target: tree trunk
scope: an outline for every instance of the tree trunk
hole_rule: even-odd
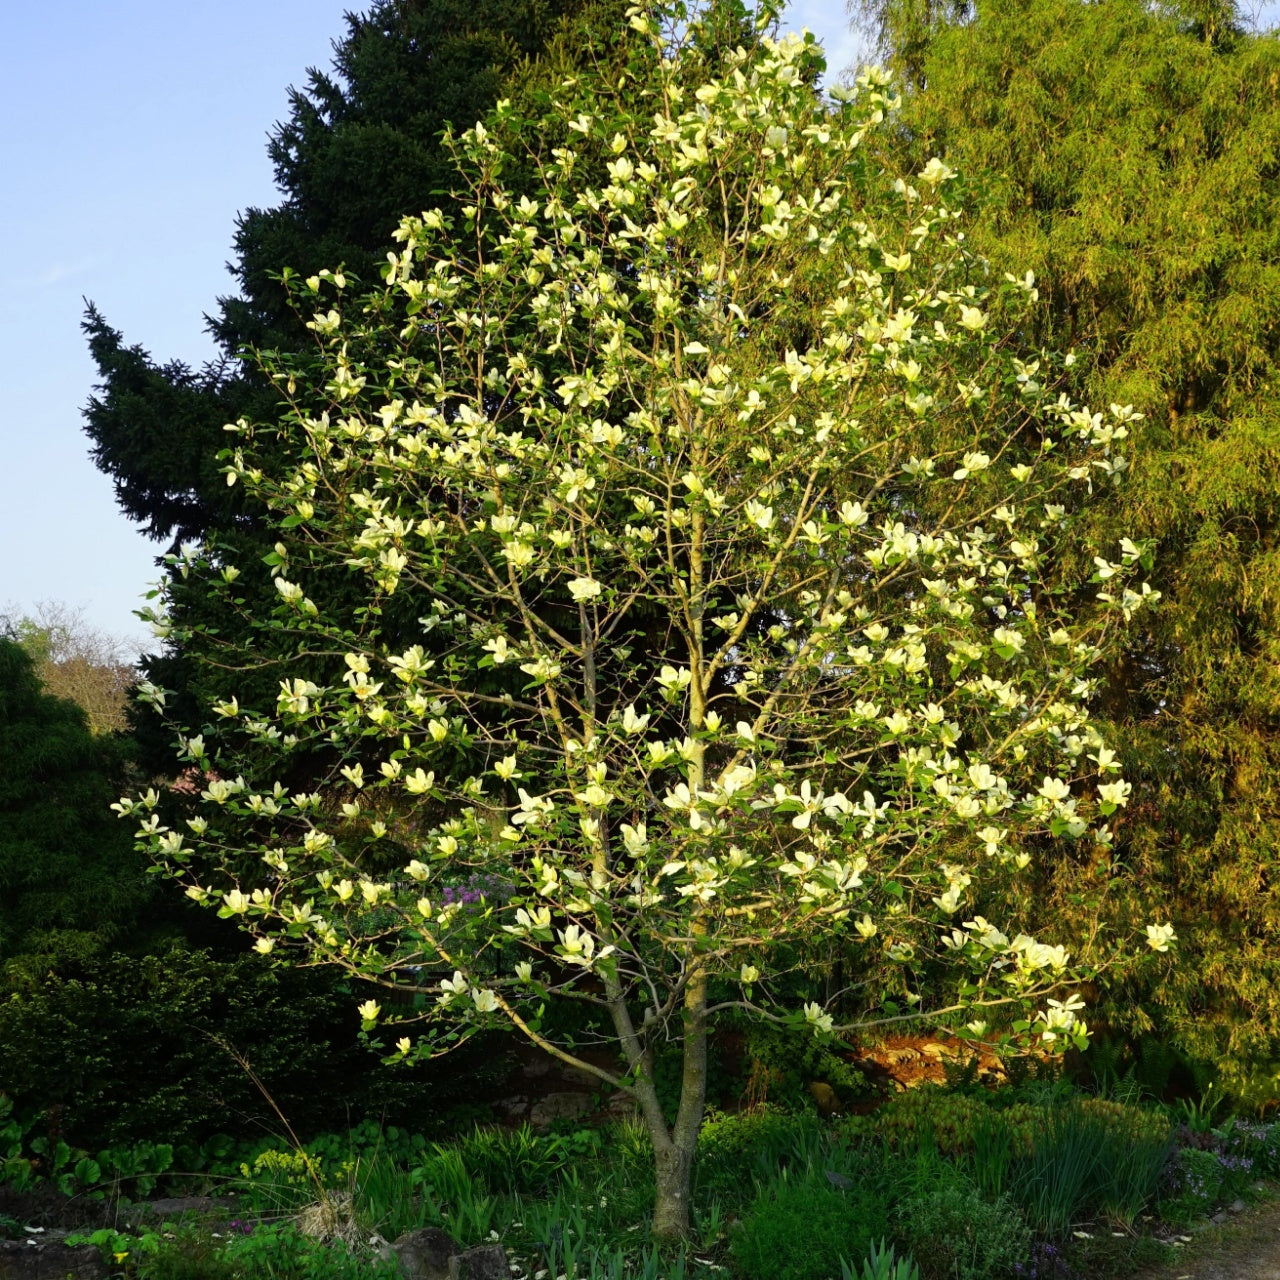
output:
[[[676,1119],[668,1139],[655,1145],[655,1202],[652,1233],[659,1241],[673,1243],[688,1238],[691,1226],[691,1179],[692,1165],[705,1109],[708,1056],[707,1017],[707,979],[704,970],[695,967],[686,986],[684,1004],[683,1065],[680,1102]],[[700,920],[692,926],[696,935],[703,931]]]
[[[687,1238],[691,1227],[691,1173],[693,1152],[673,1143],[655,1151],[656,1191],[651,1231],[654,1238],[665,1243],[676,1243]]]

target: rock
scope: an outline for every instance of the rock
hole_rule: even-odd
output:
[[[1211,1216],[1209,1220],[1212,1223],[1216,1225],[1220,1225],[1228,1220],[1228,1214],[1224,1211],[1219,1211]]]
[[[622,1090],[615,1090],[609,1095],[604,1109],[607,1114],[616,1118],[635,1118],[638,1114],[638,1103],[634,1097]]]
[[[1228,1206],[1228,1213],[1237,1214],[1244,1212],[1246,1205],[1242,1200],[1237,1199]]]
[[[499,1243],[475,1247],[449,1258],[448,1280],[509,1280],[509,1267],[505,1249]]]
[[[555,1120],[570,1119],[579,1119],[591,1113],[594,1108],[593,1095],[579,1092],[558,1092],[548,1094],[532,1105],[528,1119],[534,1128],[546,1128]]]
[[[839,1098],[835,1091],[829,1084],[819,1081],[809,1083],[808,1089],[816,1104],[819,1112],[823,1117],[829,1117],[839,1114],[841,1110]]]
[[[58,1240],[42,1241],[28,1240],[0,1241],[0,1280],[105,1280],[108,1273],[98,1248],[92,1245],[69,1246]]]
[[[183,1217],[187,1215],[223,1213],[235,1208],[235,1201],[226,1199],[217,1200],[206,1196],[192,1196],[142,1201],[119,1208],[119,1221],[121,1225],[135,1230],[145,1222],[156,1222]]]
[[[450,1259],[459,1253],[459,1244],[444,1231],[432,1226],[406,1233],[389,1246],[390,1251],[398,1260],[403,1275],[409,1280],[448,1280],[452,1274]]]

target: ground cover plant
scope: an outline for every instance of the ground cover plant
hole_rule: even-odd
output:
[[[373,1128],[329,1136],[301,1149],[278,1141],[242,1158],[235,1179],[210,1185],[236,1194],[234,1216],[207,1225],[158,1224],[137,1234],[108,1228],[79,1237],[95,1242],[126,1276],[152,1280],[175,1275],[369,1278],[392,1273],[379,1258],[377,1243],[421,1226],[439,1226],[464,1248],[501,1239],[517,1276],[564,1275],[572,1280],[686,1276],[714,1270],[744,1280],[780,1276],[864,1280],[994,1280],[1015,1276],[1115,1277],[1171,1255],[1219,1204],[1256,1195],[1259,1177],[1280,1177],[1280,1125],[1231,1120],[1200,1136],[1177,1125],[1176,1108],[1113,1102],[1059,1088],[1055,1092],[1003,1089],[976,1095],[934,1088],[899,1096],[873,1114],[832,1120],[768,1109],[713,1117],[703,1129],[694,1166],[691,1236],[680,1249],[661,1248],[646,1231],[654,1174],[648,1130],[634,1121],[592,1130],[479,1129],[438,1144],[402,1131],[379,1136]],[[1006,1119],[1014,1138],[1014,1167],[998,1191],[985,1184],[975,1158],[985,1125]],[[1136,1133],[1158,1138],[1170,1157],[1164,1167],[1109,1167],[1109,1157]],[[1063,1134],[1074,1125],[1105,1144],[1108,1129],[1115,1142],[1081,1167],[1081,1148]],[[1144,1211],[1129,1222],[1122,1207],[1137,1202]],[[925,1120],[937,1116],[940,1141]]]

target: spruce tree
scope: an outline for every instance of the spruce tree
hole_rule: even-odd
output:
[[[226,557],[246,567],[240,590],[261,603],[274,590],[261,562],[272,543],[242,506],[242,492],[227,488],[218,455],[227,442],[226,423],[275,416],[279,395],[240,354],[244,348],[305,351],[315,340],[291,310],[278,275],[286,267],[305,275],[341,263],[352,280],[376,285],[388,237],[404,214],[451,207],[448,151],[441,138],[446,126],[469,127],[503,96],[528,103],[580,68],[584,58],[606,57],[625,25],[623,0],[379,0],[365,14],[350,14],[330,71],[311,70],[304,88],[291,90],[289,117],[270,134],[269,150],[282,200],[270,209],[248,209],[238,220],[231,268],[238,291],[219,300],[207,323],[220,355],[202,368],[157,360],[140,345],[132,345],[90,304],[83,327],[101,380],[84,413],[94,461],[113,481],[122,511],[173,554],[184,541],[221,545]],[[202,600],[175,592],[174,627],[160,653],[143,660],[145,672],[184,698],[195,675],[182,656],[184,627],[207,623]],[[153,719],[141,712],[134,720],[144,759],[160,767],[169,745]]]

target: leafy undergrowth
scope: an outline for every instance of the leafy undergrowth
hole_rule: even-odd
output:
[[[643,1130],[634,1123],[540,1135],[528,1129],[481,1129],[450,1143],[430,1143],[398,1130],[359,1130],[296,1150],[276,1145],[242,1159],[233,1180],[205,1188],[236,1197],[218,1221],[158,1227],[141,1234],[102,1230],[87,1236],[126,1280],[374,1280],[397,1273],[378,1253],[379,1245],[421,1225],[443,1227],[463,1248],[499,1240],[509,1249],[513,1280],[684,1280],[697,1274],[758,1280],[1104,1280],[1159,1268],[1196,1243],[1211,1213],[1258,1199],[1280,1171],[1280,1127],[1234,1122],[1191,1129],[1167,1111],[1090,1098],[1052,1086],[1020,1093],[926,1089],[897,1096],[873,1115],[828,1121],[764,1109],[712,1117],[704,1128],[694,1175],[694,1234],[684,1251],[664,1254],[646,1235],[653,1190],[651,1149]]]

